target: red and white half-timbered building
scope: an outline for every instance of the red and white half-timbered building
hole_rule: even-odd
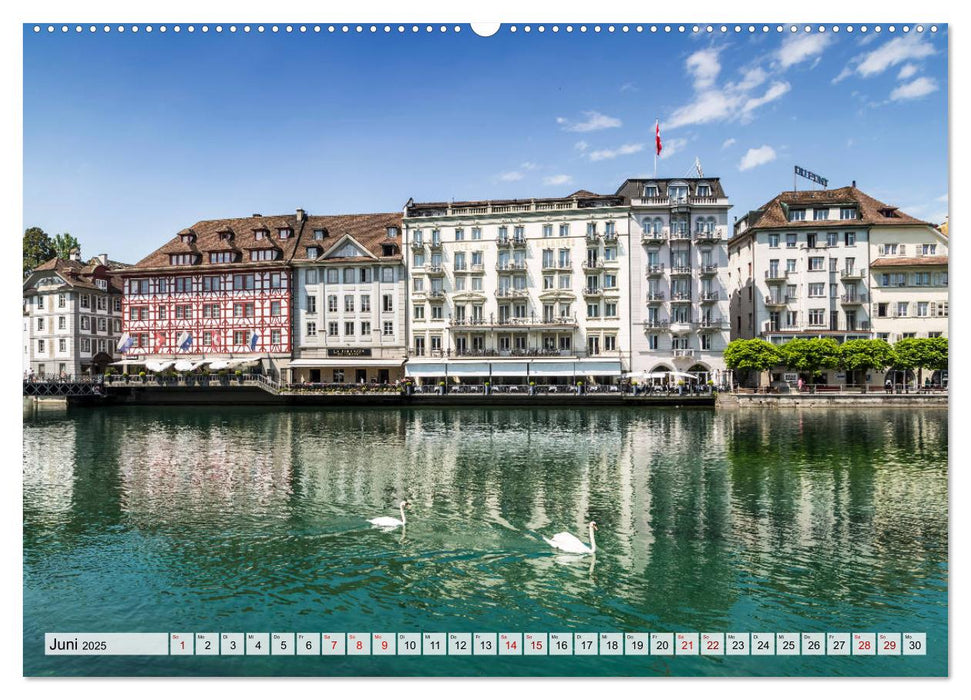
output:
[[[156,368],[174,360],[225,367],[224,361],[252,360],[261,362],[264,370],[275,376],[288,365],[292,348],[292,269],[290,264],[307,217],[303,210],[297,210],[296,214],[201,221],[178,233],[173,239],[124,272],[123,329],[130,339],[126,357],[142,359]]]

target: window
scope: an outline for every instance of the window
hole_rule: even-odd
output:
[[[606,302],[604,306],[604,317],[618,317],[617,308],[617,302]]]
[[[797,259],[786,259],[786,273],[792,273],[796,272]]]
[[[653,334],[648,336],[649,344],[649,349],[654,350],[658,350],[658,341],[659,335]]]
[[[355,323],[352,321],[346,321],[344,324],[344,336],[354,336]]]
[[[96,310],[101,311],[107,311],[107,298],[102,296],[96,296],[95,298],[96,306]]]
[[[471,287],[472,291],[482,291],[483,287],[483,277],[479,276],[477,277],[473,277],[471,281]]]
[[[931,280],[931,276],[929,272],[917,272],[913,274],[913,284],[916,286],[930,286]]]
[[[844,237],[844,241],[846,246],[854,246],[856,239],[856,232],[851,231],[845,232]]]
[[[805,209],[792,209],[789,213],[789,221],[804,221],[806,217],[806,213]]]
[[[425,264],[425,257],[424,253],[418,253],[416,252],[413,256],[413,266],[417,268],[423,267]]]
[[[564,223],[559,225],[559,237],[565,237],[569,236],[569,224]]]
[[[90,352],[91,348],[91,344],[90,339],[86,338],[82,338],[80,345],[82,352]]]
[[[420,277],[414,277],[413,280],[413,291],[420,292],[424,290],[424,279]]]
[[[90,298],[88,294],[81,294],[80,297],[80,308],[86,309],[90,308]]]
[[[659,196],[658,187],[655,185],[645,185],[644,197],[655,197]]]
[[[317,247],[313,246],[308,246],[306,249],[307,259],[317,259],[319,251]]]
[[[838,258],[829,258],[829,272],[837,272],[838,266]]]
[[[234,303],[233,310],[233,314],[235,318],[251,318],[255,316],[255,308],[254,303],[250,302],[245,303]],[[176,316],[178,317],[178,306]]]
[[[797,244],[797,234],[791,233],[786,235],[786,248],[795,248]]]
[[[587,318],[596,318],[600,316],[600,307],[599,302],[592,302],[587,304]]]
[[[432,304],[431,307],[431,318],[435,320],[441,320],[444,318],[443,313],[443,305],[439,304]]]
[[[319,279],[318,270],[316,269],[310,269],[306,271],[306,284],[317,284]]]
[[[197,256],[193,254],[172,254],[169,256],[170,260],[170,265],[176,266],[179,265],[192,265],[196,263]]]
[[[454,286],[455,291],[464,291],[466,288],[466,278],[461,276],[455,279]]]
[[[38,353],[45,353],[45,342],[42,338],[37,341]]]
[[[840,207],[840,219],[842,220],[857,219],[857,211],[855,207]]]
[[[838,236],[837,232],[827,232],[826,237],[827,242],[827,246],[836,246],[838,243]]]
[[[97,323],[97,327],[99,332],[107,333],[107,319],[103,318],[98,318]]]
[[[355,272],[354,268],[343,268],[343,280],[344,284],[354,284],[356,279]]]
[[[925,317],[929,315],[929,303],[925,301],[917,302],[916,316],[921,317]]]
[[[768,244],[770,248],[778,248],[780,239],[779,234],[775,233],[770,233],[768,236]]]
[[[211,264],[228,263],[233,263],[234,254],[229,251],[220,251],[218,252],[213,252],[209,253],[209,261]]]
[[[354,312],[355,306],[354,299],[354,295],[344,295],[344,312]]]
[[[838,285],[833,282],[830,286],[830,297],[834,299],[838,296]],[[852,294],[855,299],[855,287]],[[850,290],[848,287],[847,291],[850,292]]]
[[[481,227],[473,227],[471,230],[471,240],[481,240],[482,236]]]
[[[202,310],[204,319],[220,319],[220,306],[217,304],[204,304]],[[164,319],[164,312],[165,307],[159,307],[160,315],[159,314],[160,319]]]
[[[274,300],[270,302],[270,315],[273,317],[277,317],[281,315],[282,311],[282,302],[278,300]]]
[[[908,314],[909,302],[901,301],[897,302],[896,309],[896,316],[901,317],[906,317]]]
[[[608,273],[604,275],[604,288],[611,289],[617,287],[617,275]]]
[[[896,255],[898,248],[898,244],[894,243],[890,243],[879,246],[879,253],[883,255]]]
[[[424,320],[425,316],[425,304],[415,304],[413,308],[413,315],[414,319],[419,321]]]
[[[699,184],[697,187],[697,193],[696,191],[697,196],[702,197],[706,197],[711,196],[711,190],[709,185],[705,184]]]
[[[829,217],[829,209],[813,209],[813,220],[827,220]]]
[[[328,295],[327,299],[328,301],[328,312],[332,313],[336,313],[338,310],[338,299],[337,295]]]
[[[825,310],[820,308],[809,309],[809,326],[825,326]]]
[[[786,296],[788,300],[793,300],[797,298],[797,285],[793,284],[786,286]]]
[[[66,330],[67,326],[67,321],[66,317],[62,316],[58,317],[58,330]]]
[[[312,321],[311,322],[307,322],[306,327],[306,335],[309,337],[315,337],[317,334],[317,326],[316,322]]]
[[[394,309],[393,296],[389,294],[385,294],[382,298],[382,308],[383,312],[392,312]]]
[[[233,290],[251,290],[255,289],[255,278],[253,274],[239,274],[233,276]],[[176,280],[177,283],[184,278],[180,278]],[[178,289],[178,283],[176,291],[184,291]]]
[[[362,321],[360,324],[360,335],[365,336],[371,336],[371,321]]]
[[[307,312],[313,314],[317,313],[317,307],[316,300],[317,302],[317,297],[313,295],[306,295],[306,302]]]
[[[559,289],[570,289],[572,285],[571,282],[571,275],[567,274],[561,274],[559,277]]]
[[[279,239],[287,239],[291,237],[292,233],[292,229],[288,228],[282,228],[278,229]]]
[[[58,344],[58,352],[63,353],[67,352],[67,343],[66,339],[59,339]]]
[[[543,224],[542,229],[542,237],[547,238],[552,237],[553,231],[553,224]]]
[[[381,282],[386,283],[391,283],[395,281],[395,269],[391,267],[382,267],[381,270]]]
[[[322,240],[326,237],[326,233],[325,229],[313,229],[313,240],[317,241]]]
[[[383,336],[394,336],[394,326],[393,322],[389,321],[385,321],[383,324]]]
[[[786,328],[796,328],[798,325],[798,311],[786,311]]]
[[[326,284],[338,284],[340,280],[340,270],[335,268],[331,268],[326,270]]]
[[[700,337],[700,350],[711,350],[711,340],[712,336],[709,334],[701,334]]]
[[[923,256],[934,255],[936,254],[936,244],[922,244],[919,248],[919,254]]]
[[[86,316],[80,316],[80,329],[83,331],[90,330],[90,317]]]
[[[944,301],[936,303],[936,315],[939,317],[944,317],[948,316],[948,308],[949,302]]]
[[[271,329],[270,336],[270,343],[273,345],[277,345],[281,344],[282,340],[282,331],[279,329]]]
[[[189,305],[175,305],[175,319],[192,319],[192,307]]]
[[[328,336],[332,336],[334,337],[338,336],[338,324],[335,320],[328,323]]]
[[[810,257],[808,261],[808,269],[811,271],[819,271],[824,270],[824,257]]]

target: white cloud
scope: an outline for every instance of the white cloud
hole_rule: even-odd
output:
[[[908,79],[917,73],[918,67],[911,63],[903,65],[898,75],[898,80],[904,80]]]
[[[932,79],[927,77],[920,77],[910,82],[900,85],[891,92],[890,99],[896,101],[902,100],[917,99],[933,92],[938,89],[937,83]]]
[[[545,177],[542,184],[547,185],[561,185],[570,183],[572,181],[572,177],[568,175],[563,174]]]
[[[728,148],[736,143],[736,139],[734,138],[729,138],[724,141],[722,145],[722,149],[724,149]]]
[[[727,119],[733,115],[739,101],[738,97],[731,96],[722,91],[712,90],[697,95],[694,101],[675,110],[667,124],[667,128],[675,128],[681,126],[696,124],[702,124]]]
[[[563,126],[564,130],[574,132],[586,132],[618,127],[622,126],[621,120],[595,111],[588,111],[583,113],[588,117],[585,121],[578,122],[574,122],[562,117],[557,118],[557,123]]]
[[[688,72],[694,79],[695,90],[702,90],[712,86],[721,68],[718,58],[718,51],[714,49],[703,49],[692,54],[688,57],[685,64]]]
[[[799,63],[811,57],[821,54],[831,40],[832,34],[808,33],[791,35],[784,40],[776,55],[777,60],[783,70]]]
[[[759,86],[768,78],[768,73],[761,68],[756,66],[745,71],[743,75],[742,80],[737,83],[729,83],[727,87],[731,89],[746,92]]]
[[[638,89],[635,84],[631,82],[623,83],[620,88],[620,92],[626,92],[631,91],[636,92]]]
[[[771,84],[765,93],[760,97],[749,98],[742,107],[742,115],[747,116],[754,110],[763,105],[778,99],[787,93],[792,88],[788,82],[780,81]]]
[[[497,177],[501,181],[510,182],[522,180],[524,176],[523,173],[516,171],[511,171],[502,173]]]
[[[574,144],[574,148],[582,153],[589,148],[589,144],[585,141],[581,140]]]
[[[770,146],[764,145],[758,148],[750,148],[740,160],[738,168],[741,171],[745,171],[770,162],[776,159],[776,151]]]
[[[662,151],[660,157],[662,160],[671,157],[682,150],[688,143],[688,139],[684,138],[671,138],[666,140],[662,139]]]
[[[523,162],[520,166],[521,169],[526,170],[534,170],[539,167],[536,163],[527,161],[528,162]]]
[[[881,73],[893,66],[933,55],[935,51],[931,44],[923,40],[919,34],[913,33],[894,38],[872,51],[855,57],[832,82],[838,82],[855,72],[862,77],[871,77]],[[902,75],[901,80],[907,77]],[[901,73],[906,69],[905,65]]]
[[[628,155],[642,151],[644,148],[644,143],[625,144],[615,149],[602,149],[589,152],[589,160],[596,161],[612,159],[622,155]]]

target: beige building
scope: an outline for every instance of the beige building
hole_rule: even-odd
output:
[[[872,229],[870,240],[870,267],[871,313],[874,335],[892,343],[907,337],[935,337],[948,335],[949,302],[948,285],[948,237],[944,232],[930,225],[883,227]]]

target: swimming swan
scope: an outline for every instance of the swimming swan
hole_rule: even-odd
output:
[[[562,532],[558,533],[551,538],[543,537],[544,541],[552,547],[567,552],[581,554],[592,554],[596,552],[596,545],[594,535],[594,530],[598,529],[596,523],[592,521],[589,524],[589,534],[590,546],[585,544],[573,535],[567,532]]]

